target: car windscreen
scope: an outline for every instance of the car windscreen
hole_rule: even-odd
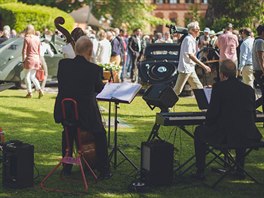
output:
[[[20,61],[22,61],[22,54],[23,42],[23,38],[16,38],[9,41],[2,43],[3,45],[0,49],[0,70],[3,70],[8,64],[10,62],[15,59],[20,58]]]
[[[180,45],[174,44],[150,44],[146,46],[145,53],[144,52],[145,59],[157,59],[155,60],[163,59],[174,60],[178,60],[179,58]]]
[[[7,45],[12,42],[15,42],[13,41],[17,39],[16,38],[13,38],[9,39],[5,41],[0,44],[0,48],[1,48]]]

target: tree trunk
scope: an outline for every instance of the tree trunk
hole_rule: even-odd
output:
[[[215,16],[213,5],[214,1],[212,0],[208,0],[208,8],[206,12],[205,19],[205,23],[206,27],[210,27],[212,26],[214,22]]]

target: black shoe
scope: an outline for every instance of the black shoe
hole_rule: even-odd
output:
[[[109,171],[105,172],[103,172],[99,174],[98,179],[101,180],[106,179],[106,180],[111,178],[113,174]]]
[[[62,170],[62,175],[65,176],[70,176],[71,175],[71,171],[67,170],[62,169],[64,170]]]
[[[203,172],[197,172],[193,174],[191,174],[191,178],[196,179],[194,180],[204,181],[206,178]]]

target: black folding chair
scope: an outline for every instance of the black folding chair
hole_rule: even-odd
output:
[[[240,166],[237,162],[235,158],[232,154],[232,151],[238,149],[245,149],[245,152],[244,157],[248,156],[251,152],[251,151],[261,149],[259,148],[264,148],[264,141],[259,141],[261,142],[251,143],[242,147],[234,147],[226,145],[209,145],[208,152],[214,155],[214,158],[207,163],[206,166],[209,166],[210,164],[218,159],[221,162],[217,164],[221,164],[224,169],[225,170],[217,180],[212,184],[212,188],[215,188],[226,176],[239,169],[240,171],[251,179],[256,183],[259,183],[256,178],[255,178],[246,171],[245,168]]]

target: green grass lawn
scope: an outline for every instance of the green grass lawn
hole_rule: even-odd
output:
[[[79,197],[72,195],[45,191],[40,188],[39,183],[50,170],[57,164],[61,154],[61,135],[62,127],[54,123],[53,116],[53,111],[55,94],[47,93],[41,100],[37,99],[37,94],[31,99],[22,98],[27,94],[24,90],[7,90],[0,93],[0,125],[6,133],[5,140],[20,140],[34,145],[34,150],[35,165],[39,172],[39,176],[34,179],[35,186],[31,188],[21,189],[7,189],[2,187],[2,167],[0,170],[0,197]],[[263,185],[264,181],[264,150],[259,150],[251,153],[246,160],[246,169],[263,184],[256,184],[248,179],[239,182],[228,177],[219,184],[216,189],[211,189],[208,185],[217,179],[218,175],[210,171],[209,167],[206,173],[208,179],[204,182],[193,181],[190,177],[192,170],[181,177],[176,175],[173,184],[169,186],[157,187],[148,187],[144,193],[129,192],[129,185],[138,177],[132,166],[126,161],[116,169],[112,169],[113,177],[109,180],[94,182],[91,176],[88,176],[89,184],[89,191],[81,197],[165,197],[232,197],[264,197],[264,191]],[[140,148],[141,142],[146,141],[149,135],[155,120],[155,113],[160,111],[156,109],[152,112],[139,95],[131,104],[120,104],[118,111],[118,117],[121,123],[118,129],[118,144],[128,157],[138,166],[140,166]],[[175,145],[175,161],[182,163],[194,153],[193,144],[193,140],[183,132],[173,127],[161,127],[159,132],[161,137]],[[47,186],[68,189],[83,190],[82,182],[66,183],[58,179],[58,172],[48,180]],[[178,112],[191,111],[199,111],[194,98],[180,98],[173,110]],[[75,168],[72,177],[78,178],[80,172]],[[100,105],[108,109],[108,102],[99,102]],[[103,117],[107,122],[107,112],[103,112]],[[111,140],[111,145],[113,145],[113,129],[112,127]],[[118,155],[118,161],[123,159],[121,155]],[[262,133],[264,132],[259,123],[258,125]],[[195,126],[187,128],[194,131]]]

